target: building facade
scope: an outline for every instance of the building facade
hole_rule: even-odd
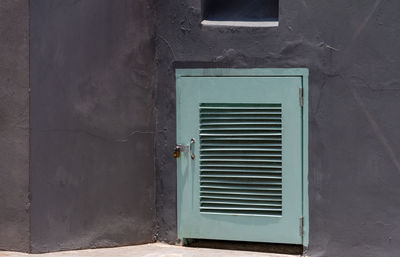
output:
[[[183,69],[308,69],[308,182],[307,186],[309,242],[305,250],[309,256],[398,256],[400,252],[400,181],[399,84],[400,51],[397,46],[400,34],[399,2],[386,0],[348,1],[280,0],[276,12],[257,14],[257,7],[244,12],[233,6],[208,6],[207,1],[85,0],[2,0],[0,4],[0,176],[0,249],[37,252],[126,245],[157,241],[176,243],[178,238],[177,197],[177,161],[172,156],[177,140],[176,71]],[[269,24],[234,24],[249,21]],[[231,23],[217,24],[228,17]],[[263,1],[254,1],[255,7]]]

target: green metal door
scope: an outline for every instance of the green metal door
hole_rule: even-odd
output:
[[[181,153],[177,161],[178,193],[178,236],[182,239],[210,239],[299,244],[303,244],[302,231],[303,202],[302,175],[302,109],[299,96],[302,86],[302,77],[266,76],[177,76],[177,144],[181,146]]]

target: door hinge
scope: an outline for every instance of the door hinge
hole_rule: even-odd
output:
[[[300,106],[303,107],[303,88],[300,88],[299,91],[299,98]]]
[[[299,222],[299,233],[302,238],[303,236],[304,222],[304,217],[300,217]]]

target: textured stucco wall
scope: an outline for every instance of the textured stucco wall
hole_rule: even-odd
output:
[[[29,0],[0,0],[0,7],[0,249],[29,251],[29,143],[29,69]]]
[[[153,80],[154,68],[154,45],[153,41],[154,11],[150,0],[31,0],[31,148],[30,171],[32,200],[31,231],[32,252],[38,252],[81,248],[126,245],[153,241],[155,225],[154,120]]]
[[[28,0],[1,0],[0,6],[0,249],[29,251],[29,227],[31,231],[32,251],[38,252],[55,250],[131,244],[152,241],[154,235],[160,240],[176,242],[176,165],[171,153],[175,142],[175,92],[174,67],[308,67],[310,71],[310,250],[310,256],[378,256],[397,257],[400,253],[400,158],[399,110],[400,106],[400,53],[397,46],[400,35],[399,1],[389,0],[320,1],[316,0],[280,1],[280,26],[276,28],[242,28],[200,27],[200,1],[191,0],[173,1],[156,1],[157,18],[151,0],[31,0],[31,63],[31,100],[30,104],[31,130],[30,184],[32,196],[30,227],[28,210],[29,120],[28,87],[29,83]],[[157,37],[153,43],[155,18]],[[157,230],[155,230],[155,209],[157,213]]]
[[[400,255],[400,157],[399,111],[400,107],[400,54],[398,43],[400,36],[400,2],[391,0],[320,1],[316,0],[280,1],[280,24],[278,28],[249,28],[201,27],[201,1],[193,0],[177,1],[157,1],[158,14],[157,21],[157,95],[156,156],[158,239],[172,242],[176,240],[176,162],[171,156],[176,137],[174,67],[234,67],[241,68],[264,67],[308,67],[310,71],[310,147],[309,191],[310,207],[310,255],[327,257],[344,256],[381,256],[394,257]]]

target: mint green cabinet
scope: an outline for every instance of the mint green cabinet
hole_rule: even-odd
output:
[[[307,142],[306,109],[307,100],[303,92],[307,92],[307,71],[303,69],[252,69],[248,70],[236,69],[182,69],[177,71],[177,143],[181,152],[177,159],[178,235],[180,239],[209,239],[298,244],[308,245],[307,160]]]

